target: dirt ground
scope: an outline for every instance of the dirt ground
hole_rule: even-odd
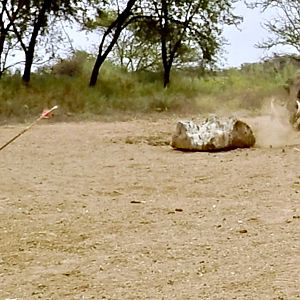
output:
[[[300,134],[262,117],[246,118],[258,137],[256,148],[214,153],[186,152],[174,151],[168,144],[176,123],[177,117],[157,117],[125,121],[40,124],[0,152],[0,299],[112,299],[116,300],[133,299],[300,299]],[[25,127],[21,125],[10,126],[0,126],[0,146]]]

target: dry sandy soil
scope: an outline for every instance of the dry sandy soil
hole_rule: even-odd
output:
[[[300,133],[293,132],[284,125],[272,122],[267,118],[247,118],[247,122],[252,125],[257,137],[256,148],[215,153],[183,152],[172,150],[168,145],[177,117],[140,119],[123,122],[99,122],[40,124],[0,152],[0,299],[133,299],[300,299]],[[22,129],[21,125],[0,127],[0,145]]]

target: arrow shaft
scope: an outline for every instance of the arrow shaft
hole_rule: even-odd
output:
[[[46,116],[48,115],[54,110],[58,108],[57,106],[53,106],[48,112],[47,110],[47,114],[43,114],[32,123],[16,135],[3,145],[0,147],[0,151],[2,150],[18,138],[30,129]]]

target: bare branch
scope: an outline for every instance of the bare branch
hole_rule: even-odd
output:
[[[269,32],[271,36],[264,41],[257,43],[257,47],[269,50],[277,46],[289,46],[295,49],[300,54],[300,11],[299,0],[260,0],[253,3],[247,5],[253,8],[260,8],[264,12],[272,9],[277,12],[277,16],[271,19],[266,21],[264,24],[265,29]]]

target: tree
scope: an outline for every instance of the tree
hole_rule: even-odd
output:
[[[111,59],[115,64],[119,65],[123,68],[130,72],[141,70],[157,71],[161,70],[160,49],[158,41],[154,42],[145,37],[144,38],[138,37],[135,31],[134,31],[129,24],[129,27],[123,31],[118,40],[115,47],[112,51]]]
[[[137,0],[128,0],[128,1],[124,9],[120,12],[119,6],[116,14],[116,18],[114,12],[109,16],[114,19],[110,22],[105,31],[100,42],[97,56],[92,72],[89,85],[91,86],[95,86],[97,82],[99,71],[102,65],[113,48],[117,42],[119,37],[121,33],[130,23],[129,18],[132,14],[132,10]],[[104,12],[100,11],[100,20],[102,16],[103,18],[103,13]],[[107,43],[108,38],[111,40]],[[110,18],[105,18],[108,19]]]
[[[115,45],[119,46],[122,44],[118,40],[122,31],[127,28],[136,35],[135,42],[145,42],[152,45],[161,52],[161,59],[164,72],[164,77],[163,81],[165,87],[169,84],[171,68],[178,59],[189,56],[195,58],[195,53],[201,52],[201,56],[202,64],[213,62],[222,44],[221,33],[224,24],[236,24],[242,19],[232,14],[234,0],[216,0],[214,1],[202,0],[129,0],[125,8],[121,13],[117,11],[117,15],[104,32],[99,48],[99,52],[97,58],[90,80],[90,86],[95,86],[99,70],[104,61]],[[119,47],[118,51],[122,60],[124,53]],[[104,51],[104,45],[108,38],[110,40]],[[146,56],[147,52],[141,53],[141,55]],[[154,50],[151,47],[144,50]]]
[[[4,72],[13,65],[7,65],[7,61],[9,54],[16,46],[16,41],[11,31],[12,26],[14,22],[18,17],[21,6],[19,1],[18,5],[14,5],[13,1],[3,0],[0,7],[0,79]],[[9,11],[11,17],[9,21],[6,11]]]
[[[160,42],[161,59],[163,68],[163,83],[166,88],[170,82],[170,74],[174,63],[179,62],[187,61],[193,62],[197,58],[203,66],[207,64],[213,64],[222,45],[222,30],[224,25],[235,25],[242,19],[233,14],[233,4],[236,0],[218,0],[214,1],[202,0],[163,0],[145,1],[141,0],[139,7],[140,10],[135,20],[136,32],[138,36],[155,43]]]
[[[268,10],[272,10],[278,14],[275,17],[265,22],[264,26],[271,35],[267,40],[258,43],[257,47],[269,50],[274,47],[279,45],[284,46],[290,46],[300,53],[300,5],[299,0],[259,0],[252,3],[248,3],[249,8],[260,8],[263,13]]]
[[[16,18],[6,7],[5,10],[6,14],[15,36],[25,55],[25,65],[22,78],[25,83],[30,82],[31,73],[35,52],[37,42],[40,35],[45,35],[48,31],[49,22],[52,16],[54,18],[65,17],[75,15],[76,11],[76,0],[23,0],[21,1],[17,1],[18,6],[18,15]],[[13,7],[16,1],[11,1]]]

